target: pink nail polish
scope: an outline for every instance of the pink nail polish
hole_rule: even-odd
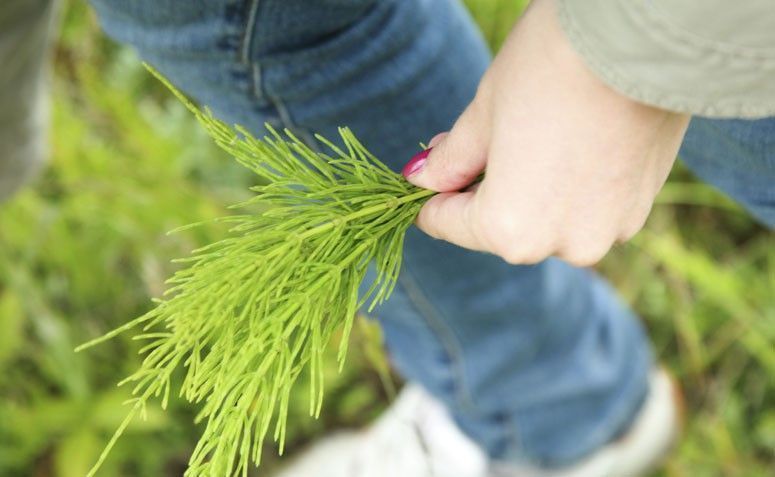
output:
[[[432,149],[433,148],[429,148],[422,151],[412,157],[410,161],[406,164],[402,170],[403,177],[408,177],[415,174],[420,171],[425,164],[426,160]]]

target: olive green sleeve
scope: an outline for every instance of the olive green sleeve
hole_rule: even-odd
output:
[[[555,0],[561,25],[574,47],[593,71],[607,84],[621,93],[639,101],[669,110],[711,117],[731,117],[750,118],[775,116],[775,0]]]

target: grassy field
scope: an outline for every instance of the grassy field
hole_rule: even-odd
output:
[[[147,310],[173,268],[169,261],[223,235],[224,229],[211,225],[168,236],[166,232],[178,226],[225,214],[225,206],[243,197],[251,178],[213,146],[185,110],[148,76],[133,53],[104,39],[89,9],[80,2],[69,2],[54,54],[52,164],[33,185],[0,209],[0,476],[82,477],[124,415],[127,392],[114,384],[137,366],[136,345],[124,337],[83,354],[73,354],[74,346]],[[599,266],[648,324],[658,357],[678,376],[685,389],[689,413],[685,439],[658,476],[771,476],[775,465],[775,246],[773,236],[733,203],[709,187],[695,182],[679,165],[659,198],[646,228],[632,243],[617,249]],[[376,416],[396,391],[380,346],[379,330],[360,321],[346,370],[339,376],[331,358],[327,404],[320,422],[307,417],[305,392],[291,411],[288,441],[290,454],[331,428],[359,426]],[[132,424],[99,475],[120,477],[180,476],[199,430],[191,423],[196,410],[174,401],[168,413],[152,408],[147,421]],[[520,8],[514,0],[470,0],[469,4],[493,49],[499,45]],[[256,475],[269,475],[279,460],[271,457]]]

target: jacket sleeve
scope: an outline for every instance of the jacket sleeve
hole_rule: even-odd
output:
[[[607,84],[621,93],[639,101],[669,110],[710,117],[728,117],[751,118],[775,116],[775,0],[555,0],[561,25],[574,47],[593,71]]]

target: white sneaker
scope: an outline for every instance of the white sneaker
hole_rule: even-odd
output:
[[[276,477],[589,477],[638,477],[661,462],[677,436],[680,428],[680,392],[666,372],[662,369],[653,371],[650,380],[650,391],[641,411],[627,434],[574,465],[557,469],[545,469],[490,461],[481,449],[458,429],[441,403],[416,386],[407,386],[397,400],[375,424],[363,432],[344,433],[328,438],[311,448]]]

